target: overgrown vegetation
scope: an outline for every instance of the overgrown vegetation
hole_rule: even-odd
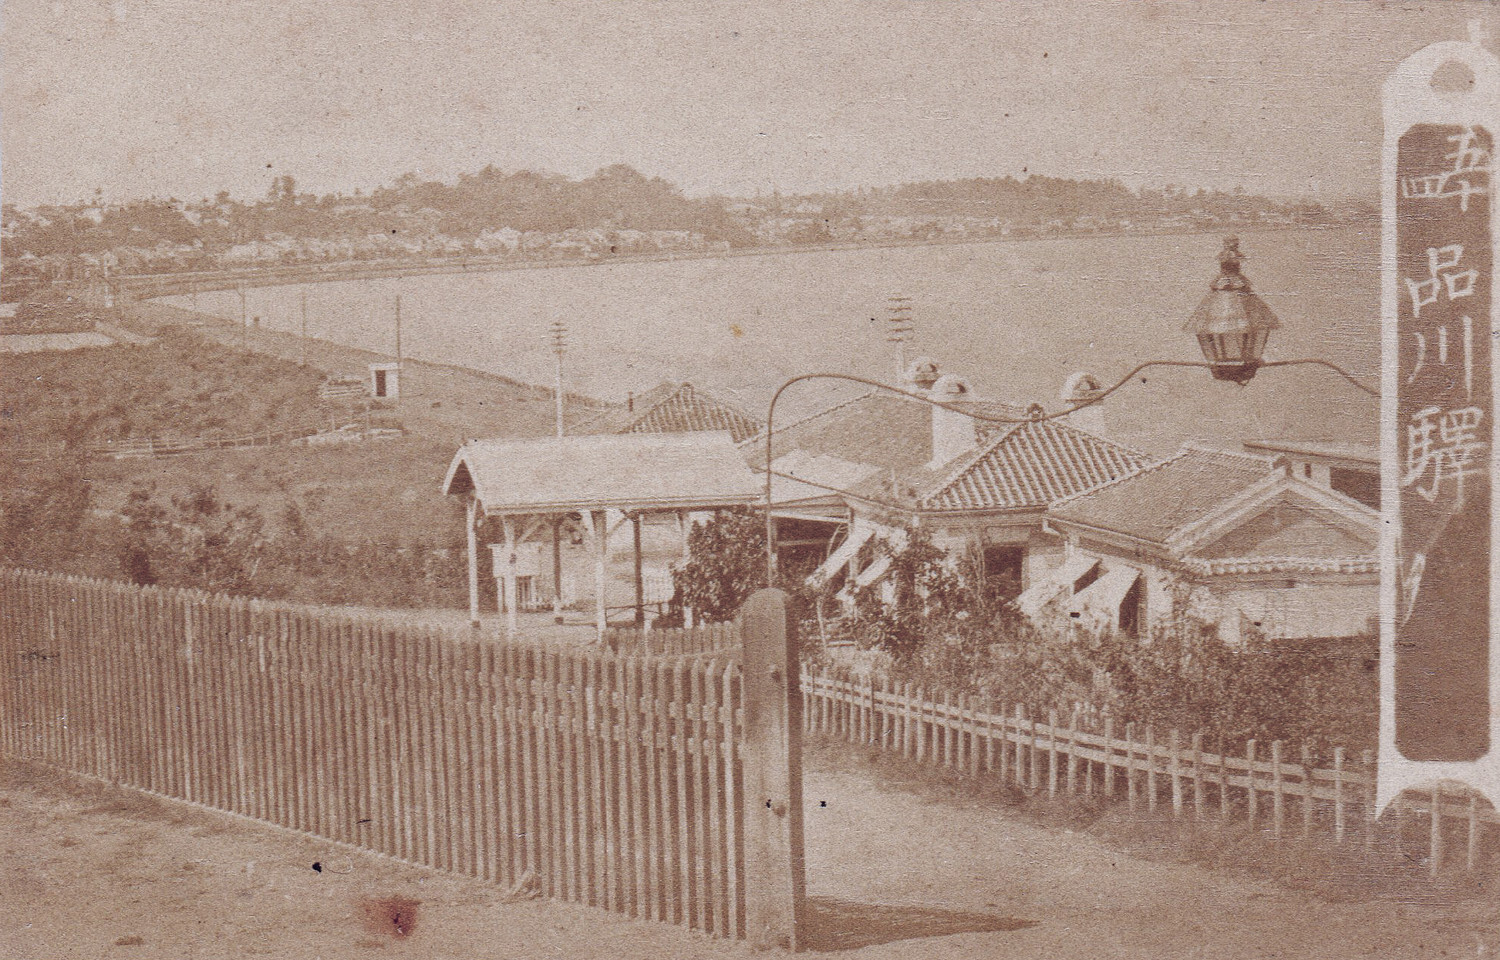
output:
[[[692,608],[698,620],[712,623],[732,621],[749,595],[766,586],[766,561],[765,518],[761,512],[742,507],[716,513],[707,523],[695,524],[688,536],[689,560],[680,567],[673,567],[675,594],[666,617],[660,621],[661,626],[680,625],[684,606]],[[810,616],[814,598],[799,586],[810,570],[777,569],[774,585],[791,594],[794,616]]]
[[[1235,647],[1222,642],[1214,628],[1183,613],[1186,602],[1175,603],[1176,614],[1144,641],[1113,633],[1098,634],[1062,627],[1041,630],[1007,604],[985,596],[973,557],[951,560],[921,529],[912,529],[901,547],[878,543],[891,562],[885,590],[872,585],[856,594],[854,614],[836,624],[835,631],[880,654],[891,677],[952,694],[976,696],[996,705],[1026,705],[1035,712],[1081,705],[1111,715],[1120,729],[1129,722],[1204,733],[1210,744],[1241,746],[1246,740],[1307,742],[1320,752],[1338,744],[1350,749],[1373,748],[1377,730],[1378,691],[1376,674],[1365,659],[1333,656],[1315,646],[1261,641]]]
[[[298,503],[289,500],[276,516],[268,516],[259,506],[229,504],[212,484],[194,487],[184,494],[165,494],[141,485],[130,491],[118,516],[90,516],[87,482],[35,468],[4,477],[22,481],[1,489],[0,563],[168,587],[178,587],[299,602],[418,608],[462,608],[467,600],[460,528],[449,524],[429,538],[340,540],[310,528]]]

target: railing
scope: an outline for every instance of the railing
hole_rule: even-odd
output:
[[[505,644],[298,607],[20,571],[0,571],[0,752],[148,792],[261,820],[398,859],[649,919],[682,924],[720,936],[743,937],[746,929],[743,710],[739,665],[710,659],[653,662],[584,649]]]
[[[1076,708],[1065,720],[1054,710],[1042,722],[1022,708],[992,710],[969,698],[937,695],[883,679],[858,679],[836,673],[810,672],[803,675],[804,719],[807,730],[877,748],[911,759],[1001,781],[1049,798],[1091,796],[1125,801],[1131,810],[1169,811],[1173,817],[1226,824],[1236,822],[1267,831],[1272,838],[1330,833],[1335,841],[1374,845],[1381,827],[1375,819],[1375,763],[1369,750],[1352,762],[1342,747],[1333,749],[1330,766],[1317,766],[1307,746],[1292,750],[1280,740],[1267,746],[1250,740],[1242,757],[1205,751],[1202,734],[1180,735],[1175,729],[1160,741],[1151,726],[1128,724],[1121,730],[1107,717],[1093,730]],[[1458,834],[1466,869],[1477,867],[1486,832],[1494,834],[1500,814],[1474,796],[1439,791],[1404,795],[1396,803],[1401,815],[1421,815],[1428,823],[1428,869],[1435,877],[1442,869]]]
[[[398,424],[369,425],[360,420],[320,426],[309,426],[248,434],[236,437],[194,437],[188,438],[152,437],[100,442],[86,445],[83,449],[89,456],[112,459],[149,458],[180,455],[219,449],[234,449],[281,445],[299,442],[318,442],[321,437],[329,439],[403,432],[403,427]],[[32,462],[64,456],[68,448],[61,441],[0,446],[0,454],[19,462]]]

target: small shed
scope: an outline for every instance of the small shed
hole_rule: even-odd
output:
[[[394,399],[400,398],[400,378],[401,364],[397,362],[380,362],[369,364],[370,382],[370,395],[375,398]]]
[[[608,538],[605,510],[622,510],[638,524],[643,513],[712,510],[752,504],[761,499],[760,485],[727,431],[690,433],[601,435],[527,440],[475,440],[462,445],[451,463],[442,486],[445,494],[465,497],[471,620],[478,621],[477,524],[482,517],[499,517],[506,537],[503,555],[516,559],[516,520],[529,517],[579,517],[595,561],[597,627],[601,636],[606,626],[605,590]],[[509,632],[515,633],[517,572],[514,565],[501,572]],[[636,536],[637,608],[640,604],[640,541]]]

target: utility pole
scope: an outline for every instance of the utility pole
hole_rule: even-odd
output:
[[[564,437],[564,399],[563,376],[563,359],[567,345],[567,328],[562,320],[558,319],[551,324],[551,342],[556,361],[555,374],[556,436],[560,438]]]
[[[551,325],[551,342],[556,361],[555,370],[555,426],[556,436],[560,441],[564,436],[564,412],[563,359],[567,344],[567,327],[561,319],[555,319]],[[554,623],[559,624],[563,622],[561,596],[561,521],[555,517],[553,523],[553,566],[554,586],[553,607]]]
[[[399,376],[402,359],[401,324],[401,297],[398,293],[395,297],[395,352],[398,375]]]
[[[894,295],[889,298],[887,341],[895,346],[896,358],[896,382],[900,383],[906,374],[907,358],[906,344],[910,341],[914,328],[912,322],[912,311],[910,298],[900,295]]]
[[[301,365],[305,367],[307,364],[307,355],[308,349],[307,340],[308,336],[307,325],[307,292],[305,286],[301,292]]]

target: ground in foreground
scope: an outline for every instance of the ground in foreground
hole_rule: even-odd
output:
[[[93,784],[30,765],[9,763],[0,777],[0,838],[4,867],[0,888],[0,955],[11,958],[102,957],[284,958],[447,957],[673,958],[750,956],[745,946],[571,905],[534,901],[508,902],[496,887],[395,863],[243,820]],[[836,760],[825,749],[811,755],[806,782],[809,889],[813,897],[808,937],[813,954],[869,957],[1383,957],[1490,956],[1500,950],[1494,902],[1385,899],[1367,902],[1326,900],[1267,881],[1186,865],[1133,858],[1089,835],[1020,821],[989,803],[878,783],[867,765]]]

